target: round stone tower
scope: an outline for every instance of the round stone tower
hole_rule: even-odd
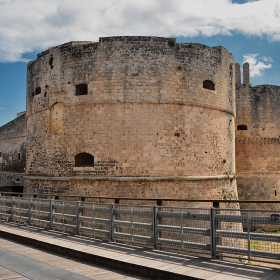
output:
[[[209,47],[199,44],[175,44],[171,39],[155,37],[109,37],[100,38],[99,42],[70,42],[47,50],[38,55],[37,60],[30,62],[28,66],[27,110],[27,159],[25,191],[58,194],[97,195],[142,198],[171,198],[232,199],[237,198],[235,175],[234,129],[235,125],[235,101],[234,58],[224,47]]]

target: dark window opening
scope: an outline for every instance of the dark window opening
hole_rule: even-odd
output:
[[[204,80],[206,81],[203,81],[203,88],[211,90],[215,90],[215,85],[212,81],[208,80]]]
[[[94,167],[94,158],[91,154],[85,153],[81,153],[75,156],[75,167]]]
[[[275,196],[277,196],[277,191],[275,189]]]
[[[41,87],[37,87],[35,90],[35,95],[41,94]]]
[[[18,153],[18,159],[20,162],[21,158],[21,153]]]
[[[213,207],[216,208],[221,208],[219,206],[219,202],[215,201],[213,203]]]
[[[237,130],[247,130],[247,125],[241,124],[243,125],[239,125],[237,126]]]
[[[88,85],[86,84],[78,84],[80,85],[76,85],[76,95],[87,95],[88,91]]]
[[[11,189],[12,192],[15,193],[23,193],[23,186],[12,186]],[[14,196],[18,196],[19,195],[12,195]],[[23,196],[21,195],[19,196],[21,197]]]
[[[0,152],[0,157],[2,157],[2,152]]]

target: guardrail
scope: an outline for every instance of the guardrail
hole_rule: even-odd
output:
[[[0,196],[0,219],[43,228],[62,231],[101,239],[163,250],[176,251],[181,253],[218,258],[234,259],[245,263],[259,261],[278,262],[280,258],[280,213],[275,211],[208,208],[196,208],[150,205],[127,205],[111,203],[98,203],[78,201],[63,201],[59,200],[9,196]]]

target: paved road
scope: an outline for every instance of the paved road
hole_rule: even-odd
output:
[[[111,279],[118,280],[125,279],[129,280],[136,279],[145,279],[140,277],[135,277],[108,269],[80,262],[43,251],[44,250],[39,250],[0,238],[0,280],[8,279],[19,280],[23,279],[44,280],[58,280],[76,280],[99,279],[97,280],[106,279]]]

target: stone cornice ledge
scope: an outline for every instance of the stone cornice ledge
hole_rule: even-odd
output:
[[[4,171],[0,171],[0,175],[4,174],[9,175],[17,175],[21,176],[24,175],[24,172],[16,172]]]
[[[131,177],[127,176],[127,177],[108,176],[96,177],[83,176],[63,177],[56,177],[36,176],[24,176],[25,179],[30,180],[36,180],[59,181],[195,181],[212,180],[216,180],[235,179],[234,175],[216,175],[214,176],[157,176],[151,177],[139,176]]]

